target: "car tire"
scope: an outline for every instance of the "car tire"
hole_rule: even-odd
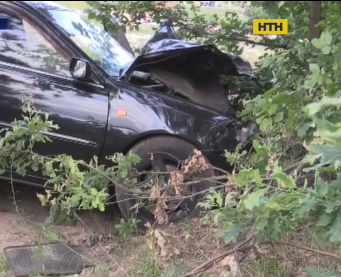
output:
[[[157,160],[163,160],[164,164],[179,163],[179,161],[185,161],[190,156],[194,154],[195,146],[187,141],[180,138],[167,136],[156,136],[154,137],[148,138],[138,143],[130,149],[129,153],[133,153],[139,156],[141,160],[135,167],[138,172],[147,171],[151,170],[153,162]],[[144,222],[155,224],[155,218],[153,213],[143,208],[134,213],[131,208],[136,204],[136,200],[131,198],[131,196],[123,189],[117,186],[116,185],[115,190],[117,203],[120,211],[125,219],[129,219],[133,217],[136,217]],[[204,194],[199,192],[205,190],[215,185],[212,181],[203,181],[192,186],[188,186],[192,194],[197,193],[192,197],[187,199],[186,212],[170,213],[168,216],[168,223],[175,222],[187,217],[191,217],[199,214],[199,209],[196,204],[203,198]],[[208,169],[200,173],[195,177],[208,178],[216,175],[214,169]],[[204,157],[206,163],[210,165],[209,161]],[[153,155],[153,161],[151,161],[151,155]],[[169,170],[170,172],[174,170]],[[141,179],[137,181],[142,181]]]

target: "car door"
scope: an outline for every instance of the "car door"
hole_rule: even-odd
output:
[[[66,154],[71,155],[76,159],[89,160],[94,156],[100,155],[105,136],[108,110],[108,94],[102,85],[95,82],[84,82],[73,79],[69,71],[69,62],[74,53],[68,49],[60,47],[56,39],[43,32],[36,20],[21,16],[19,12],[8,11],[5,7],[0,7],[0,22],[2,22],[0,30],[0,128],[11,126],[14,119],[21,119],[21,109],[23,95],[32,98],[35,107],[44,113],[49,113],[49,119],[59,126],[59,130],[51,130],[47,134],[53,142],[37,145],[36,149],[38,153],[43,155]]]

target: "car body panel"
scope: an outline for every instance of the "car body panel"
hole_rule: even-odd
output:
[[[204,152],[213,163],[219,163],[219,167],[227,164],[221,160],[225,149],[233,148],[238,144],[237,132],[241,127],[241,123],[238,119],[229,117],[204,107],[201,107],[183,99],[167,95],[161,95],[158,93],[116,81],[115,84],[119,89],[118,93],[110,95],[110,109],[108,119],[108,133],[104,147],[104,153],[126,152],[133,144],[142,139],[154,135],[173,135],[181,137],[192,143]],[[125,116],[118,116],[117,111],[123,109],[127,112]]]
[[[21,119],[21,114],[22,98],[26,96],[32,98],[35,107],[43,113],[49,113],[49,119],[59,126],[59,130],[52,130],[46,134],[54,143],[39,144],[34,148],[39,154],[46,155],[61,154],[65,153],[71,155],[76,159],[80,159],[88,161],[95,155],[100,157],[107,129],[108,101],[109,92],[102,85],[94,83],[89,83],[76,80],[70,77],[52,74],[12,63],[5,57],[7,53],[5,49],[0,56],[0,128],[10,127],[14,119]],[[40,179],[41,175],[38,173],[28,172],[28,179],[32,182],[40,183],[45,181]],[[16,7],[13,3],[11,9],[7,10],[6,6],[0,7],[2,11],[13,11],[18,13],[22,11],[20,6]],[[30,17],[26,17],[28,21],[38,27],[41,22]],[[72,48],[67,50],[72,53]],[[57,37],[53,38],[58,41]]]
[[[43,143],[37,144],[34,150],[38,153],[46,156],[66,153],[77,159],[88,161],[95,155],[100,156],[106,132],[108,104],[108,94],[102,87],[85,84],[77,84],[72,80],[68,81],[64,78],[59,79],[54,76],[44,75],[37,73],[36,79],[32,79],[32,70],[18,72],[18,68],[10,68],[0,62],[0,128],[5,127],[10,127],[13,120],[21,118],[22,96],[30,97],[33,101],[35,107],[43,113],[49,113],[49,119],[59,126],[59,130],[52,130],[45,134],[51,139],[53,144],[49,143]],[[34,174],[39,178],[41,174]]]
[[[66,53],[69,59],[75,57],[86,60],[90,63],[94,79],[91,83],[64,76],[47,73],[39,70],[11,64],[7,61],[0,60],[0,128],[10,127],[13,120],[21,117],[21,99],[23,94],[32,97],[36,108],[49,116],[61,129],[52,131],[47,134],[54,142],[37,146],[37,152],[44,155],[63,154],[71,155],[76,159],[81,159],[87,161],[94,156],[100,156],[102,163],[111,164],[104,158],[118,152],[126,153],[130,147],[142,139],[152,135],[169,135],[182,137],[195,145],[206,154],[210,161],[219,166],[227,165],[222,155],[225,149],[234,149],[240,140],[238,133],[244,125],[236,118],[218,112],[190,102],[179,97],[163,94],[132,85],[118,78],[107,75],[104,70],[93,61],[62,32],[34,8],[35,3],[40,5],[41,1],[33,1],[21,2],[17,1],[5,2],[1,1],[0,10],[8,8],[15,13],[25,18],[43,31],[50,40]],[[45,180],[32,172],[32,176],[26,176],[25,181],[32,183],[41,183]],[[126,110],[126,115],[119,114],[119,110]]]

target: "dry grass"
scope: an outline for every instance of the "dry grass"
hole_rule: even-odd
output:
[[[52,241],[59,241],[87,245],[98,261],[95,269],[88,269],[83,271],[80,277],[178,277],[203,263],[214,256],[224,252],[231,248],[231,245],[224,245],[219,238],[220,228],[211,221],[204,221],[199,218],[188,220],[160,228],[158,234],[150,231],[136,233],[134,228],[126,222],[125,228],[118,218],[109,213],[91,212],[84,212],[80,214],[80,220],[75,224],[67,224],[53,225],[47,229],[41,224],[48,214],[48,210],[41,208],[33,190],[23,186],[16,190],[22,191],[16,198],[16,205],[11,205],[13,199],[9,189],[4,190],[4,185],[0,191],[3,200],[0,204],[0,250],[7,246],[24,244],[41,243]],[[340,265],[330,258],[301,250],[297,248],[276,245],[274,249],[269,246],[260,248],[261,257],[257,259],[252,253],[241,265],[242,276],[263,277],[304,277],[304,268],[310,266],[325,270],[341,271]],[[298,232],[283,239],[296,245],[301,245],[331,253],[340,254],[338,249],[322,242],[320,238],[311,230],[307,227],[303,227]],[[6,263],[0,253],[0,277],[10,277]],[[221,270],[215,267],[206,272],[202,277],[218,277]],[[122,232],[126,234],[125,240],[119,231],[118,225],[123,226]],[[153,239],[161,237],[165,240],[156,244]],[[20,214],[16,214],[16,210],[20,210]]]
[[[159,230],[165,240],[164,249],[157,248],[151,249],[148,246],[148,237],[145,235],[130,235],[126,241],[122,242],[116,237],[110,240],[105,243],[107,249],[110,256],[104,256],[101,247],[94,246],[97,250],[98,256],[101,260],[108,264],[114,260],[123,268],[126,274],[122,273],[115,267],[111,267],[109,276],[113,277],[134,276],[144,276],[157,277],[161,276],[178,277],[203,263],[214,256],[228,250],[232,246],[224,246],[222,242],[218,237],[220,229],[213,224],[206,225],[199,219],[192,219],[181,223],[163,227]],[[256,259],[252,252],[249,256],[241,265],[241,270],[244,276],[261,277],[301,277],[305,276],[304,269],[308,266],[314,267],[323,270],[331,270],[339,272],[341,268],[335,261],[329,258],[304,251],[297,248],[292,248],[284,246],[276,246],[273,248],[268,246],[260,248],[261,257]],[[334,247],[324,244],[311,230],[304,229],[285,239],[297,245],[303,245],[311,248],[339,254],[338,250]],[[214,267],[209,270],[202,276],[211,277],[219,276],[221,269]],[[161,259],[162,251],[166,251],[166,255]]]
[[[331,271],[340,272],[341,268],[338,262],[331,258],[313,253],[300,249],[299,246],[304,246],[313,249],[340,255],[340,251],[337,247],[326,244],[312,231],[308,228],[301,228],[303,229],[285,238],[285,240],[292,243],[298,247],[298,248],[283,246],[267,247],[267,249],[263,248],[263,252],[267,252],[266,254],[262,255],[260,259],[256,259],[252,254],[242,265],[243,271],[245,272],[245,276],[268,277],[303,277],[307,276],[303,270],[307,267],[313,267],[321,270],[322,271]]]

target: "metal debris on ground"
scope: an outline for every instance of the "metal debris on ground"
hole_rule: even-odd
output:
[[[10,269],[15,277],[25,277],[38,275],[47,276],[51,275],[56,276],[62,276],[82,273],[82,269],[94,266],[94,258],[87,247],[78,245],[71,246],[60,243],[51,243],[49,244],[14,246],[8,247],[4,249],[4,254]]]

